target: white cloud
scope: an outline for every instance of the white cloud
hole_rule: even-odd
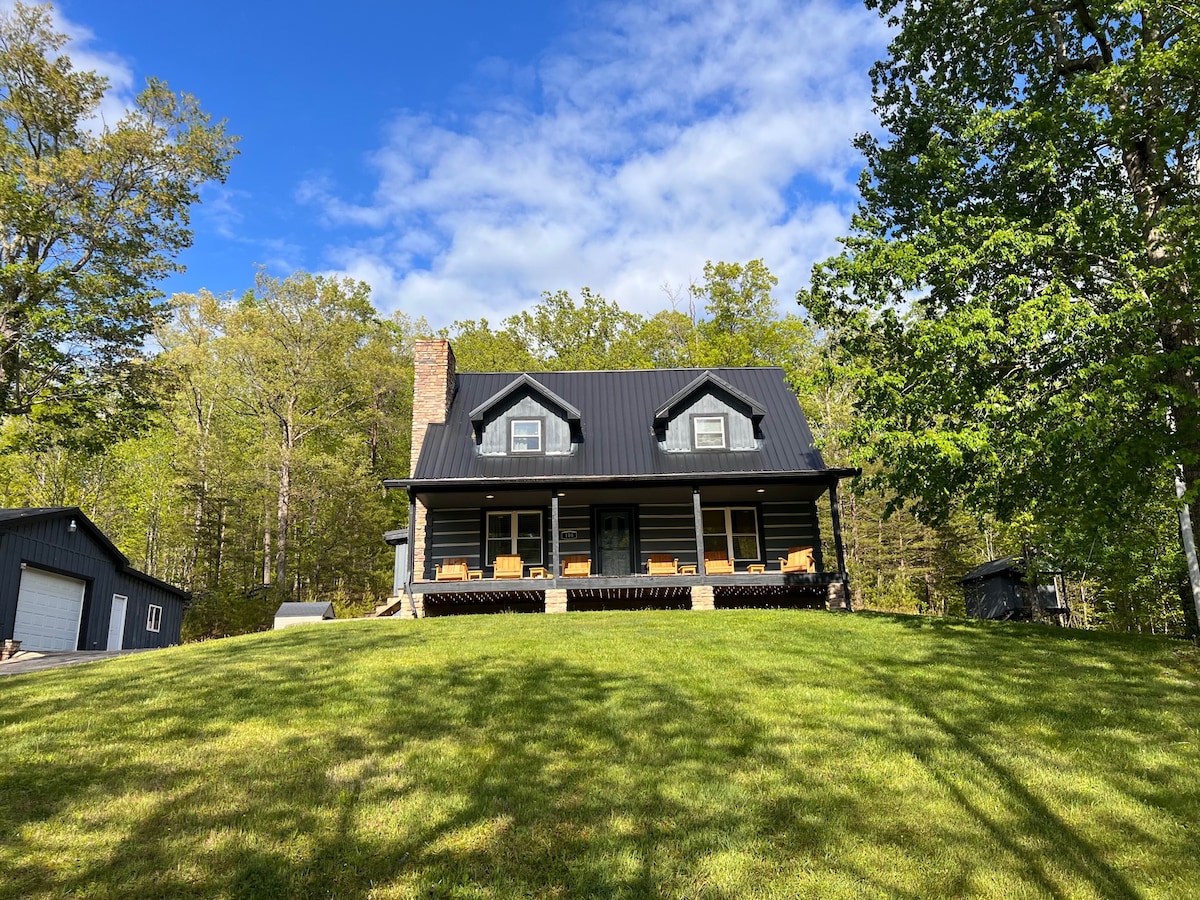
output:
[[[390,127],[386,144],[370,157],[379,182],[368,202],[347,202],[328,179],[313,178],[297,194],[318,209],[328,224],[370,230],[372,238],[331,248],[330,259],[341,271],[372,283],[379,308],[426,316],[435,325],[482,314],[495,321],[537,301],[542,290],[591,288],[633,310],[654,311],[666,305],[661,286],[698,277],[707,258],[742,261],[761,256],[780,279],[779,299],[787,307],[813,262],[834,250],[834,238],[846,230],[853,170],[858,163],[849,139],[872,126],[867,68],[883,47],[886,32],[870,12],[824,0],[796,3],[779,0],[671,0],[654,4],[611,4],[543,55],[534,74],[490,59],[480,75],[507,86],[488,105],[455,127],[427,116],[401,115]]]
[[[127,60],[116,54],[102,51],[94,47],[95,35],[88,27],[68,19],[58,9],[52,9],[51,16],[55,30],[69,37],[61,52],[69,57],[74,68],[78,71],[93,71],[107,78],[109,82],[109,90],[101,101],[90,126],[98,129],[104,124],[113,125],[132,107],[136,91],[133,71]],[[0,0],[0,15],[10,16],[14,8],[14,0]]]

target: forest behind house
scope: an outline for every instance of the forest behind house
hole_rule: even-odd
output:
[[[176,295],[170,319],[155,333],[154,390],[141,421],[119,440],[104,443],[51,439],[28,420],[5,423],[0,506],[78,505],[106,532],[138,568],[194,593],[184,632],[188,640],[266,629],[279,602],[330,600],[341,617],[368,613],[391,592],[392,554],[382,532],[406,526],[407,498],[383,489],[382,480],[408,474],[414,338],[433,335],[425,320],[377,315],[366,284],[297,273],[281,280],[259,273],[253,288],[238,296]],[[870,487],[872,464],[859,459],[843,434],[852,422],[856,385],[831,352],[835,335],[817,330],[800,309],[784,312],[773,292],[776,282],[762,260],[708,263],[701,279],[679,289],[664,288],[663,309],[646,317],[588,290],[547,292],[533,308],[499,322],[459,321],[438,333],[453,344],[460,371],[520,371],[769,365],[783,368],[829,465],[864,465],[864,478],[842,490],[844,538],[855,608],[962,616],[961,574],[990,558],[1032,550],[1045,567],[1064,571],[1074,626],[1182,634],[1187,584],[1172,505],[1165,501],[1135,522],[1080,522],[1073,531],[1039,520],[1032,510],[1003,522],[959,508],[943,521],[926,525]],[[826,505],[823,538],[832,537]]]

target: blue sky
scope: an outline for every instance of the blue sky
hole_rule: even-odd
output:
[[[60,0],[58,24],[75,38],[68,51],[79,67],[98,68],[113,80],[106,111],[116,113],[150,74],[198,96],[204,108],[243,138],[227,184],[208,188],[194,214],[195,246],[182,257],[188,271],[165,284],[167,291],[242,291],[252,285],[256,264],[279,276],[300,269],[363,279],[382,313],[400,310],[439,326],[457,319],[486,317],[493,322],[539,301],[541,291],[590,287],[629,309],[649,313],[670,306],[667,294],[700,277],[705,261],[762,259],[781,280],[777,296],[787,309],[814,261],[834,251],[853,207],[859,159],[849,143],[854,133],[873,127],[867,71],[886,41],[882,25],[858,4],[761,0],[653,0],[639,3],[509,2],[257,2],[253,0]]]

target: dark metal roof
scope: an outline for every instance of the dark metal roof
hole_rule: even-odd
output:
[[[25,522],[58,517],[75,519],[78,527],[83,529],[95,539],[111,556],[119,569],[125,574],[173,593],[188,603],[191,598],[190,593],[161,580],[132,568],[129,560],[93,522],[77,507],[51,507],[49,508],[10,508],[0,509],[0,529],[11,530]]]
[[[518,377],[511,379],[508,385],[470,411],[469,418],[473,424],[479,424],[483,422],[487,412],[504,399],[524,387],[528,387],[565,413],[568,421],[578,422],[582,416],[579,410],[528,374],[522,374]]]
[[[990,561],[973,569],[960,578],[958,583],[963,584],[972,581],[981,580],[1011,572],[1019,580],[1023,579],[1026,572],[1025,560],[1021,557],[1013,555]],[[1062,574],[1062,569],[1056,565],[1044,563],[1040,570],[1040,575],[1057,575]]]
[[[845,477],[854,471],[828,468],[814,446],[811,431],[781,368],[754,368],[677,369],[538,373],[538,383],[580,411],[582,441],[570,455],[484,456],[478,452],[470,413],[522,377],[513,373],[464,373],[457,375],[456,390],[445,424],[430,424],[413,479],[389,481],[390,486],[539,481],[608,480],[761,477],[785,473]],[[655,413],[708,373],[766,410],[760,424],[761,448],[754,451],[665,452],[655,434]]]
[[[655,423],[664,423],[669,420],[674,409],[706,386],[716,387],[729,394],[749,407],[753,418],[757,423],[766,413],[765,408],[756,400],[706,370],[699,376],[663,403],[654,413]]]
[[[1011,556],[987,562],[970,571],[959,579],[959,584],[995,576],[1010,571],[1019,577],[1024,574],[1023,562],[1019,557]]]

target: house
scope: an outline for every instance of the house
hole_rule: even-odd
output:
[[[129,561],[78,507],[0,509],[0,640],[19,640],[22,650],[103,650],[152,648],[178,644],[184,611],[191,597],[188,593],[130,567]]]
[[[857,471],[826,467],[781,368],[734,368],[515,373],[457,373],[452,347],[445,340],[421,340],[416,345],[411,475],[384,483],[407,491],[410,503],[406,600],[381,606],[407,617],[470,611],[555,611],[647,605],[701,609],[744,604],[846,606],[848,594],[837,497],[838,482]],[[828,502],[833,560],[824,558],[818,502]]]
[[[1010,556],[990,561],[970,571],[959,580],[964,589],[967,616],[976,618],[993,619],[1028,619],[1032,617],[1032,586],[1026,578],[1024,561],[1018,557]],[[1058,586],[1059,572],[1044,572],[1036,590],[1037,603],[1043,616],[1064,624],[1070,613],[1065,598],[1060,597]]]
[[[277,630],[290,626],[335,620],[336,616],[331,602],[283,602],[275,613],[273,628]]]

